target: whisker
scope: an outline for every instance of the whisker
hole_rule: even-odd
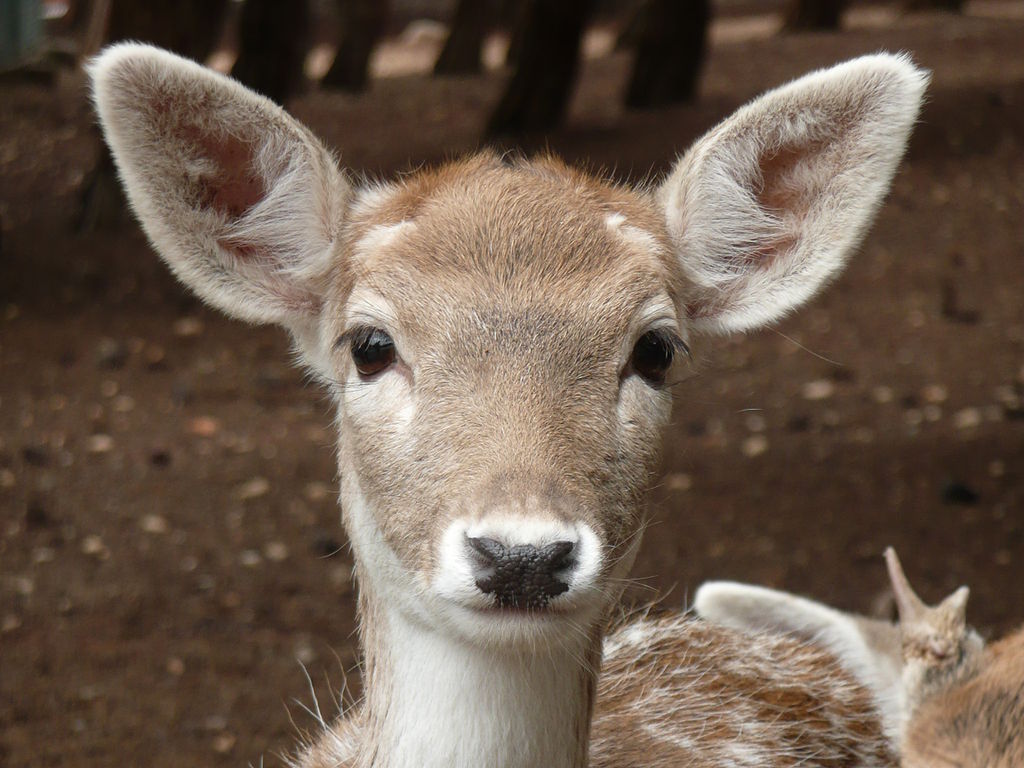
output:
[[[775,328],[768,329],[793,344],[800,349],[806,352],[814,357],[832,365],[840,367],[844,364],[831,359],[810,349],[796,340]]]

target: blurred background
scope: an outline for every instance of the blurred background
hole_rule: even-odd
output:
[[[148,40],[208,63],[282,102],[334,148],[354,174],[375,177],[406,171],[488,145],[555,152],[624,181],[655,178],[699,135],[756,93],[812,69],[877,50],[904,51],[935,73],[927,104],[879,221],[845,274],[813,304],[772,330],[699,345],[697,372],[681,385],[630,600],[680,607],[704,579],[730,578],[790,589],[845,608],[875,614],[887,612],[882,549],[894,544],[921,595],[935,601],[963,582],[973,587],[969,615],[986,633],[1003,633],[1024,617],[1024,2],[1009,0],[878,2],[615,0],[349,0],[129,2],[125,0],[0,1],[0,765],[280,765],[301,730],[314,728],[310,683],[328,717],[344,679],[358,692],[351,563],[336,504],[330,407],[327,398],[291,367],[284,332],[229,321],[203,307],[172,280],[130,217],[91,113],[80,62],[118,38]]]

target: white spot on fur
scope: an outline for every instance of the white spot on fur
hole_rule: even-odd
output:
[[[387,225],[378,225],[371,227],[365,235],[358,240],[354,248],[354,255],[357,261],[364,264],[371,261],[390,244],[396,241],[404,234],[414,229],[416,225],[410,221],[404,220],[398,223]]]
[[[352,205],[352,215],[357,218],[370,217],[396,195],[399,189],[397,185],[389,183],[371,183],[358,190]]]
[[[608,229],[618,235],[633,246],[654,253],[660,252],[661,248],[657,239],[653,234],[641,228],[626,223],[626,219],[623,214],[616,212],[606,216],[605,222]]]

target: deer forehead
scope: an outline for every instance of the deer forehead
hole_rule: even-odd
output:
[[[346,250],[348,266],[338,284],[342,305],[352,298],[382,308],[402,324],[449,334],[455,318],[462,317],[463,333],[473,326],[508,340],[550,336],[553,329],[573,329],[576,335],[614,338],[627,332],[637,316],[657,295],[664,306],[678,293],[663,226],[651,202],[642,194],[614,187],[549,160],[504,164],[496,158],[486,156],[414,176],[398,184],[366,190],[355,202]]]

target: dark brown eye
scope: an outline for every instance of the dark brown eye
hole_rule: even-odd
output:
[[[675,340],[667,331],[653,330],[645,333],[636,341],[630,360],[631,369],[652,385],[659,385],[664,384],[667,373],[673,361],[676,344]]]
[[[387,332],[381,329],[368,327],[359,329],[353,334],[350,347],[352,356],[359,374],[364,377],[372,377],[382,372],[393,365],[396,358],[396,354],[394,342]]]

